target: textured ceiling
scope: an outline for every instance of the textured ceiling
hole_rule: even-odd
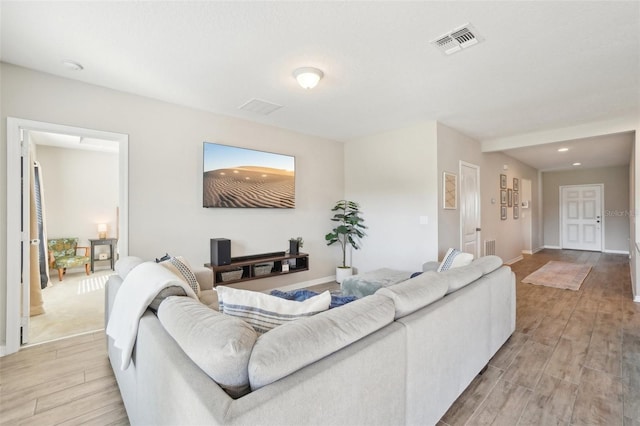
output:
[[[640,113],[640,1],[600,2],[182,2],[1,2],[1,58],[4,62],[140,95],[340,141],[344,141],[426,120],[437,120],[480,141]],[[465,23],[472,23],[485,41],[448,57],[429,43],[434,38]],[[292,71],[301,65],[321,68],[326,76],[315,89],[305,91],[293,80]],[[254,97],[284,106],[266,117],[237,108]],[[83,64],[84,71],[72,72],[60,64],[66,58]]]

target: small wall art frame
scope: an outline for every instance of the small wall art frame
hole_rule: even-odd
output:
[[[504,174],[500,174],[500,188],[502,189],[506,189],[507,187],[507,176]]]
[[[507,220],[507,206],[505,205],[501,205],[500,208],[501,215],[500,216],[501,220]]]
[[[513,192],[511,188],[507,189],[507,205],[508,207],[512,207],[513,205]]]
[[[519,217],[519,207],[518,205],[514,205],[513,210],[513,217],[514,219],[518,219]]]
[[[500,204],[502,205],[506,205],[507,203],[507,191],[503,189],[504,190],[500,190]]]
[[[515,191],[519,191],[519,179],[517,178],[513,178],[513,190]]]
[[[443,174],[443,209],[457,209],[457,175],[453,173],[448,172],[444,171]]]

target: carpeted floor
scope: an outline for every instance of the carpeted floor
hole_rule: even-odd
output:
[[[588,264],[580,264],[557,261],[550,261],[534,272],[523,279],[521,283],[528,283],[536,285],[540,285],[562,289],[567,289],[577,291],[591,270],[592,266]]]
[[[28,344],[39,343],[92,331],[104,329],[104,286],[108,278],[115,271],[107,270],[100,270],[88,276],[80,269],[76,272],[71,270],[67,272],[62,282],[58,281],[57,274],[52,275],[53,285],[42,290],[44,302],[45,314],[30,317],[29,338]]]

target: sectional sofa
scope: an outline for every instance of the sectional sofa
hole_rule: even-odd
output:
[[[515,275],[497,256],[487,256],[462,267],[439,273],[431,271],[340,307],[282,325],[256,338],[251,337],[241,320],[224,315],[207,306],[216,307],[209,270],[197,270],[196,275],[202,289],[201,302],[192,298],[172,296],[161,302],[156,313],[148,309],[141,318],[131,362],[126,370],[121,370],[119,350],[108,337],[109,357],[132,425],[434,425],[515,330]],[[131,265],[115,269],[120,273],[111,277],[107,285],[105,315],[108,320],[117,293]],[[240,382],[248,384],[245,392],[237,392]]]

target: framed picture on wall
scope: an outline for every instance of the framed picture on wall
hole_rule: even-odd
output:
[[[507,189],[507,205],[508,207],[512,207],[513,205],[513,192],[511,188]]]
[[[514,189],[513,196],[513,202],[514,206],[520,206],[519,196],[519,192],[516,192]]]
[[[500,174],[500,188],[502,189],[506,189],[507,187],[507,176],[504,174]]]
[[[500,193],[500,204],[502,205],[506,205],[507,203],[507,191],[505,190],[501,190]]]
[[[513,191],[519,191],[519,179],[517,178],[513,178]]]
[[[443,209],[457,209],[457,175],[449,172],[443,172]]]
[[[518,205],[514,205],[513,210],[513,217],[514,219],[518,219],[519,217],[519,207]]]
[[[502,205],[500,208],[501,212],[501,220],[506,220],[507,218],[507,207],[506,205]]]

